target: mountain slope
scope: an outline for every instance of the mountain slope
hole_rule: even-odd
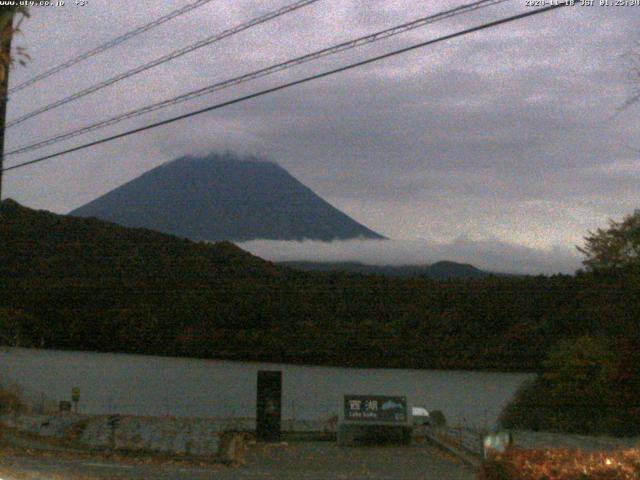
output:
[[[439,280],[474,278],[483,278],[491,275],[491,273],[483,271],[471,265],[448,261],[442,261],[429,265],[373,265],[356,262],[321,262],[299,261],[278,262],[281,265],[299,270],[314,272],[342,272],[400,277],[424,277]]]
[[[232,154],[212,154],[204,158],[184,157],[158,167],[71,212],[70,216],[95,217],[130,227],[141,227],[195,240],[220,240],[243,241],[255,239],[292,240],[312,239],[323,240],[358,238],[384,238],[330,205],[276,164],[249,158],[240,158]]]
[[[0,202],[0,344],[64,349],[110,351],[164,355],[368,367],[507,369],[537,370],[546,351],[558,341],[596,333],[615,339],[636,338],[640,313],[640,277],[637,272],[587,273],[573,277],[490,277],[460,281],[434,281],[427,278],[394,278],[376,275],[355,275],[342,272],[320,273],[294,271],[259,259],[226,242],[218,244],[198,243],[147,230],[127,228],[94,219],[76,218],[27,209],[11,201]]]
[[[22,206],[11,200],[5,200],[0,203],[1,210],[0,241],[0,279],[29,279],[35,282],[67,281],[79,279],[102,282],[110,281],[135,283],[139,281],[165,282],[176,280],[186,283],[205,283],[214,281],[222,277],[239,278],[268,278],[280,276],[282,269],[271,263],[254,256],[229,242],[209,243],[197,243],[149,230],[126,228],[92,218],[88,219],[57,215],[46,211],[35,211]]]

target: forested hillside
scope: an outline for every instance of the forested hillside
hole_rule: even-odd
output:
[[[197,243],[146,230],[125,228],[97,220],[67,217],[25,208],[6,200],[0,209],[0,339],[2,343],[53,348],[295,362],[333,365],[520,370],[536,370],[549,348],[560,341],[596,332],[614,341],[637,334],[640,315],[640,276],[632,271],[604,274],[587,273],[576,276],[530,277],[496,277],[459,281],[436,281],[423,278],[396,278],[338,273],[315,273],[295,271],[261,260],[228,243],[209,244]]]
[[[441,261],[428,265],[374,265],[357,262],[321,262],[299,261],[278,262],[280,265],[299,270],[313,272],[340,272],[397,277],[425,277],[438,280],[473,278],[483,278],[491,275],[491,273],[480,270],[472,265],[448,261]]]

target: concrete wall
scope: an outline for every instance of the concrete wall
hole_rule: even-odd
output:
[[[248,430],[254,427],[254,421],[238,419],[231,421],[215,419],[195,419],[164,417],[108,416],[89,416],[69,414],[45,415],[7,414],[0,418],[0,423],[23,432],[67,441],[71,444],[84,447],[194,455],[211,456],[218,454],[221,433],[228,430]]]

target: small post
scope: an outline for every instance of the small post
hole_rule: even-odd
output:
[[[72,387],[71,392],[72,400],[74,404],[74,411],[77,415],[78,413],[78,404],[80,397],[80,391],[79,387],[76,386]]]

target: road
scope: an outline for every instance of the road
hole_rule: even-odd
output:
[[[244,465],[235,467],[218,465],[205,462],[189,462],[166,459],[99,455],[74,452],[40,452],[7,449],[0,451],[0,480],[78,480],[107,479],[210,480],[263,480],[267,479],[302,480],[346,479],[351,480],[471,480],[475,478],[474,473],[454,458],[428,445],[416,445],[409,447],[379,447],[341,448],[330,442],[293,442],[289,444],[259,444],[250,448]]]

